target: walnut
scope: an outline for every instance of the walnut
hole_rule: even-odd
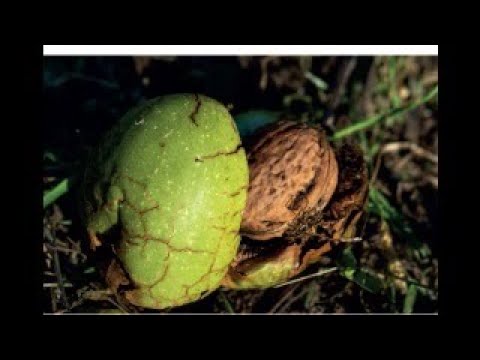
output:
[[[331,199],[337,184],[338,168],[334,152],[329,144],[323,131],[306,125],[293,122],[282,122],[267,132],[261,139],[250,151],[248,156],[250,175],[247,203],[241,226],[241,234],[257,240],[266,240],[281,236],[300,215],[313,210],[321,211]]]
[[[225,287],[237,289],[270,287],[283,282],[299,274],[311,264],[315,263],[336,244],[354,237],[363,214],[368,192],[368,174],[361,150],[354,145],[344,145],[335,150],[328,141],[324,132],[319,128],[289,121],[278,123],[268,128],[248,152],[250,175],[247,203],[241,226],[242,241],[235,260],[231,263],[228,271],[222,282]]]

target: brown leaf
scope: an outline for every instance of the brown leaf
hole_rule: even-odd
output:
[[[119,263],[113,259],[108,267],[105,279],[108,286],[115,292],[117,292],[119,287],[123,285],[126,286],[130,283]]]

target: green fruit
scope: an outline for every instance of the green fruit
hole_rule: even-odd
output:
[[[126,299],[136,306],[160,309],[185,304],[199,299],[217,288],[229,265],[236,254],[240,238],[238,233],[247,195],[248,177],[248,165],[235,124],[227,109],[220,103],[205,96],[193,94],[176,94],[153,99],[127,113],[105,139],[86,170],[84,186],[84,201],[87,229],[94,247],[105,243],[106,239],[112,243],[129,281],[128,291],[124,293]]]

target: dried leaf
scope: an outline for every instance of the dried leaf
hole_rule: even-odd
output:
[[[119,263],[115,260],[112,260],[107,270],[106,277],[106,283],[113,291],[117,292],[118,288],[123,285],[127,285],[130,283]]]

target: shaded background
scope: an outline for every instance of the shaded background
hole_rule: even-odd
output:
[[[118,305],[97,274],[93,259],[86,246],[85,235],[80,223],[76,198],[76,177],[82,170],[83,162],[89,150],[97,144],[104,132],[130,108],[145,99],[177,92],[198,92],[214,98],[228,106],[234,117],[253,121],[280,111],[305,122],[321,123],[329,135],[352,124],[420,102],[438,83],[438,61],[435,57],[198,57],[44,57],[44,187],[46,194],[65,179],[71,180],[59,198],[45,208],[44,219],[44,312],[98,312],[118,310]],[[369,128],[354,133],[340,141],[354,141],[362,146],[369,167],[371,180],[367,224],[362,234],[363,242],[341,246],[326,257],[322,263],[311,267],[306,274],[336,267],[334,271],[275,289],[248,291],[217,291],[197,303],[170,310],[179,312],[437,312],[438,268],[436,241],[436,231],[438,196],[438,105],[436,96],[409,111],[384,117]]]

